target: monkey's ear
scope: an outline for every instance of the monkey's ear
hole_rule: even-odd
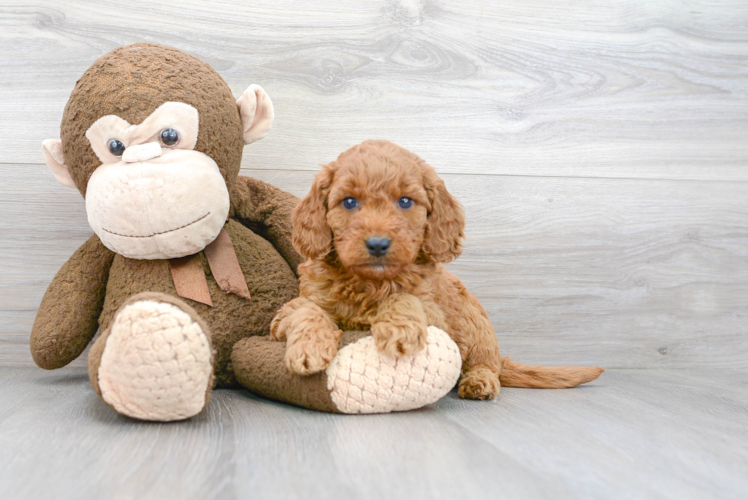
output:
[[[272,126],[274,115],[273,105],[269,97],[262,87],[255,84],[251,84],[236,101],[242,121],[244,143],[249,144],[265,137]]]
[[[64,161],[64,157],[61,140],[59,139],[48,139],[42,142],[42,149],[47,166],[51,169],[56,179],[65,186],[69,187],[76,188],[75,184]]]

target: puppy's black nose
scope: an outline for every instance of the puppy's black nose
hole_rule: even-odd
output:
[[[379,257],[386,254],[389,248],[391,243],[390,239],[382,237],[369,237],[366,241],[366,246],[369,252],[373,256]]]

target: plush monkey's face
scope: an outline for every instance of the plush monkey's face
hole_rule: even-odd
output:
[[[230,206],[229,193],[218,166],[212,158],[193,149],[197,141],[199,118],[196,108],[184,103],[166,102],[159,107],[140,124],[132,125],[115,115],[107,115],[96,121],[85,133],[102,164],[93,173],[88,182],[86,197],[86,207],[89,223],[104,245],[117,253],[131,258],[154,259],[178,257],[198,252],[215,239],[226,221]]]
[[[181,257],[199,252],[217,237],[229,214],[231,188],[238,173],[243,145],[263,137],[271,126],[273,116],[272,103],[260,86],[250,86],[238,100],[234,100],[226,84],[208,65],[176,50],[149,44],[140,44],[118,49],[100,59],[78,82],[66,109],[62,130],[62,141],[44,141],[44,156],[60,182],[79,189],[84,194],[89,224],[105,246],[126,257],[138,259],[164,259]],[[111,75],[98,76],[111,71],[121,80],[112,85]],[[143,74],[132,70],[139,65]]]

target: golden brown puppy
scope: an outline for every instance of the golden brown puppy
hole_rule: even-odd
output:
[[[523,365],[501,358],[495,332],[480,302],[469,293],[458,279],[440,265],[460,256],[464,225],[463,211],[434,170],[416,155],[390,142],[371,140],[351,148],[317,174],[310,192],[293,211],[293,246],[308,261],[299,266],[300,297],[284,305],[271,324],[271,335],[278,340],[287,340],[286,366],[298,374],[311,374],[324,370],[335,356],[343,330],[370,330],[379,349],[392,356],[409,355],[424,347],[428,325],[433,325],[449,333],[460,349],[463,364],[458,396],[471,399],[492,399],[502,386],[548,388],[572,387],[596,379],[603,370],[596,367],[543,367]]]

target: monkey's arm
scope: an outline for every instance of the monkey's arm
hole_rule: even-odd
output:
[[[291,242],[292,230],[291,213],[299,201],[297,197],[265,182],[250,177],[238,176],[232,203],[232,209],[235,217],[243,224],[272,243],[298,276],[297,268],[304,260],[294,249]]]
[[[94,336],[98,327],[98,319],[102,311],[109,272],[115,254],[104,246],[95,234],[85,242],[62,267],[48,287],[38,311],[32,330],[30,345],[33,358],[37,365],[45,369],[55,369],[66,365],[79,356]]]

